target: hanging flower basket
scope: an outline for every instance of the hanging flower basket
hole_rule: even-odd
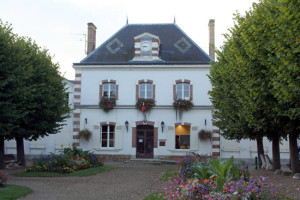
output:
[[[116,104],[116,99],[114,98],[102,98],[100,102],[99,103],[99,107],[105,111],[106,112],[108,112],[113,109]]]
[[[85,130],[81,130],[79,133],[79,138],[82,138],[86,140],[87,142],[90,138],[92,133],[87,129],[83,129]]]
[[[184,111],[190,110],[193,106],[193,104],[191,100],[177,99],[173,102],[174,109],[175,108],[177,110],[186,110]]]
[[[151,110],[154,105],[155,107],[155,100],[151,99],[149,99],[139,98],[136,103],[136,108],[140,110],[141,111],[143,111],[142,108],[143,110],[143,103],[144,105],[144,111],[146,111],[147,111]]]
[[[198,134],[199,138],[199,139],[204,141],[210,139],[212,135],[212,132],[208,130],[201,129]]]

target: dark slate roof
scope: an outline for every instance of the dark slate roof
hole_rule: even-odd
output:
[[[110,38],[97,48],[79,63],[74,63],[74,65],[104,65],[141,64],[208,64],[213,59],[209,56],[192,40],[174,23],[172,24],[127,24]],[[159,57],[163,61],[131,61],[134,57],[134,37],[139,35],[146,32],[147,32],[157,36],[160,38],[160,48]]]

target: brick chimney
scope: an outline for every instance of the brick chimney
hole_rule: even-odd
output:
[[[215,21],[214,19],[210,19],[209,22],[208,27],[209,25],[209,55],[214,61],[215,59],[215,50],[214,52],[215,44]]]
[[[95,50],[96,46],[96,31],[97,27],[92,23],[88,23],[87,26],[88,24],[88,29],[87,44],[87,55],[88,55],[93,51]]]

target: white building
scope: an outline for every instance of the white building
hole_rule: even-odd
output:
[[[75,75],[75,81],[66,81],[69,93],[69,103],[72,110],[65,126],[60,133],[35,141],[25,141],[25,154],[33,156],[44,155],[51,152],[56,153],[63,148],[75,145],[85,150],[89,150],[103,157],[111,157],[117,160],[123,160],[131,158],[161,158],[170,159],[185,155],[190,152],[227,158],[233,155],[237,158],[248,159],[257,156],[256,141],[242,140],[241,142],[229,141],[219,136],[217,128],[212,126],[212,104],[209,98],[208,92],[211,88],[208,76],[210,69],[210,63],[214,58],[214,51],[210,49],[210,57],[174,23],[170,24],[127,24],[96,49],[96,27],[90,22],[88,28],[88,56],[79,63],[74,63]],[[144,112],[136,108],[136,102],[141,98],[155,100],[155,106],[149,111]],[[173,104],[176,99],[190,100],[194,106],[188,111],[175,109]],[[106,112],[99,107],[99,101],[108,98],[116,98],[114,108]],[[15,141],[7,141],[5,154],[16,154],[16,146]],[[199,130],[212,131],[212,138],[204,141],[199,139]],[[214,20],[210,20],[209,25],[210,44],[214,45]],[[287,141],[281,147],[281,158],[288,159],[289,155]],[[92,133],[89,141],[79,137],[79,132],[86,129]],[[271,157],[271,143],[266,140],[264,142],[265,152]]]
[[[214,153],[211,141],[199,141],[198,132],[202,129],[212,131],[211,116],[212,106],[207,93],[211,88],[208,76],[212,59],[207,54],[175,24],[127,24],[94,51],[96,26],[89,22],[88,43],[88,51],[94,50],[79,63],[74,63],[75,75],[74,103],[75,107],[73,119],[74,129],[73,134],[74,144],[84,149],[93,151],[97,154],[122,158],[152,158],[182,156],[189,152],[197,152],[202,154],[219,155],[218,141]],[[138,98],[155,99],[155,106],[149,111],[143,112],[135,107]],[[194,105],[191,110],[185,111],[175,110],[173,104],[176,99],[190,100]],[[116,97],[116,106],[108,112],[99,108],[99,101],[104,98]],[[85,129],[91,130],[92,135],[89,141],[79,138],[79,132]],[[219,137],[213,139],[217,141]]]

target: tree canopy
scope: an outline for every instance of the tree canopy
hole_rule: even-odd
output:
[[[51,57],[46,49],[42,49],[33,41],[29,38],[19,36],[13,33],[10,25],[2,23],[0,19],[0,139],[15,139],[19,138],[19,141],[23,141],[23,139],[34,140],[48,135],[57,133],[63,124],[62,123],[67,116],[69,109],[66,103],[66,90],[64,86],[63,79],[59,72],[59,65],[53,62]],[[0,151],[3,155],[4,150],[1,146]]]
[[[212,64],[210,78],[213,88],[210,92],[213,104],[216,109],[214,117],[215,124],[220,127],[225,138],[235,139],[248,138],[252,139],[258,136],[266,136],[279,146],[279,139],[290,137],[290,145],[291,157],[297,145],[297,137],[299,137],[299,120],[300,80],[299,72],[300,54],[299,42],[300,34],[299,26],[300,12],[300,3],[296,0],[262,0],[257,4],[253,4],[253,8],[242,17],[238,12],[235,16],[235,25],[226,36],[226,41],[220,51],[217,51],[218,58],[218,62]]]

